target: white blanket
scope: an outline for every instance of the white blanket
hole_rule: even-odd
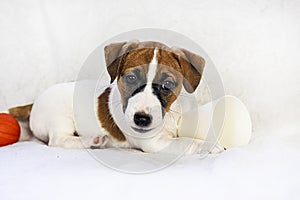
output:
[[[261,132],[256,135],[248,146],[231,149],[217,155],[209,155],[202,160],[196,155],[183,157],[173,164],[157,172],[138,175],[129,174],[118,172],[102,164],[93,158],[87,150],[70,150],[51,147],[35,142],[22,142],[9,146],[0,148],[0,189],[1,199],[46,199],[124,199],[156,199],[160,198],[169,199],[298,199],[300,182],[300,150],[299,145],[300,137],[291,130],[283,135],[279,133],[272,136],[262,136]],[[123,157],[127,153],[114,149],[99,149],[93,151],[104,156],[115,156],[114,160],[120,165],[114,167],[131,169],[142,166],[146,168],[159,165],[160,155],[155,155],[152,160],[146,155],[140,152],[140,159],[125,163]]]

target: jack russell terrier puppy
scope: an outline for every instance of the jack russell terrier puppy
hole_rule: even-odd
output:
[[[101,148],[112,147],[140,149],[145,152],[162,152],[176,154],[189,154],[200,153],[203,147],[204,141],[199,139],[178,137],[178,131],[181,120],[181,112],[179,104],[179,99],[183,90],[189,93],[193,93],[199,84],[204,70],[205,60],[201,57],[187,50],[179,48],[170,48],[159,42],[148,42],[130,41],[110,44],[104,48],[107,71],[110,77],[110,82],[107,87],[102,89],[95,95],[95,87],[91,86],[89,81],[82,81],[58,84],[51,87],[39,96],[32,105],[17,107],[9,109],[9,113],[19,119],[29,118],[30,128],[34,136],[52,146],[68,148]],[[208,152],[213,153],[224,151],[217,144]],[[82,88],[76,100],[75,95],[76,87]],[[80,105],[78,109],[73,106]]]

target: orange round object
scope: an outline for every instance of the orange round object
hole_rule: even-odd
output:
[[[4,146],[7,145],[12,144],[18,141],[20,136],[20,126],[18,122],[12,115],[4,113],[0,113],[0,146]]]

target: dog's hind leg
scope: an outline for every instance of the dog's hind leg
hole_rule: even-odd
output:
[[[81,148],[79,149],[88,148],[103,148],[107,142],[107,136],[101,135],[82,136],[74,136],[74,134],[60,132],[59,134],[53,133],[49,133],[49,140],[48,145],[50,146],[54,146],[66,148]]]
[[[60,120],[56,119],[55,122],[55,128],[50,129],[48,133],[49,138],[48,143],[49,146],[54,146],[66,148],[100,148],[104,147],[108,140],[107,136],[103,135],[90,135],[76,136],[74,135],[75,131],[74,125],[72,120],[69,118],[61,118]]]

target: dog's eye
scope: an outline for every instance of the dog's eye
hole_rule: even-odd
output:
[[[176,85],[173,81],[167,80],[163,82],[162,85],[162,89],[166,90],[170,90],[174,89]]]
[[[127,75],[125,78],[127,83],[131,84],[135,84],[137,81],[137,77],[135,75],[131,74]]]

